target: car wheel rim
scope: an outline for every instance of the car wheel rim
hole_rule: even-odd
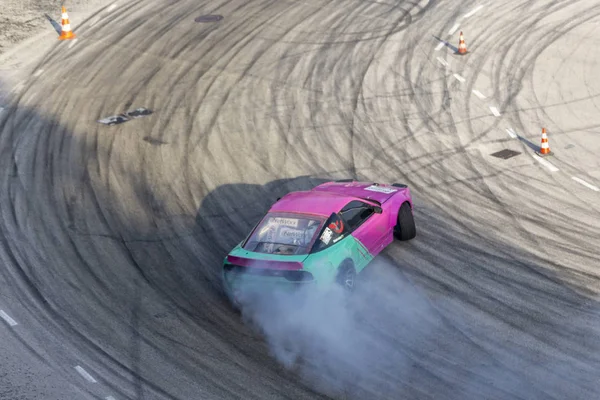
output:
[[[346,288],[350,290],[352,290],[354,287],[354,280],[355,282],[353,270],[349,269],[346,273],[344,283]]]

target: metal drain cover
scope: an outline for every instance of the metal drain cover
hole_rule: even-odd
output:
[[[221,15],[204,15],[195,18],[195,22],[201,23],[216,22],[217,22],[223,19],[223,16]]]
[[[507,159],[508,159],[520,154],[522,153],[515,151],[507,149],[505,149],[492,154],[490,155],[498,158]]]

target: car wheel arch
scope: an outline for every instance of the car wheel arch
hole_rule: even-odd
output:
[[[339,268],[343,268],[347,267],[352,268],[356,270],[354,260],[353,262],[352,258],[348,257],[349,258],[344,259],[340,265]]]
[[[353,258],[348,257],[341,262],[337,269],[337,271],[336,275],[338,275],[343,271],[350,268],[354,270],[355,274],[358,274],[354,260],[351,259]]]
[[[413,204],[410,198],[404,197],[403,197],[392,206],[390,211],[391,211],[392,216],[394,223],[394,225],[397,220],[398,216],[400,209],[400,208],[404,203],[408,203],[409,206],[412,212],[413,208]]]

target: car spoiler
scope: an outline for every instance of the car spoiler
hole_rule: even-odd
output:
[[[227,255],[227,261],[233,265],[244,267],[250,267],[267,269],[288,270],[301,270],[303,267],[303,263],[296,261],[289,261],[267,260],[253,259],[235,256]]]

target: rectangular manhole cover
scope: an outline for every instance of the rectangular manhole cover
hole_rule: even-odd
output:
[[[508,159],[520,154],[522,153],[515,151],[507,149],[505,149],[492,154],[490,155],[498,158],[507,159]]]

